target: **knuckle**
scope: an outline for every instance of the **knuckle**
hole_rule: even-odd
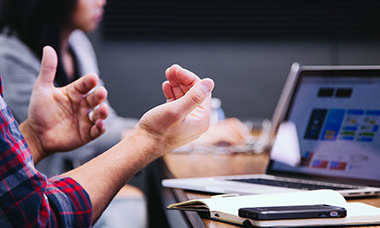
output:
[[[196,93],[192,94],[191,99],[194,104],[201,104],[203,102],[204,98],[203,94],[199,91]]]

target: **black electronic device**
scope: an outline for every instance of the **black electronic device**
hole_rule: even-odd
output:
[[[239,216],[242,217],[257,220],[268,220],[291,219],[295,219],[318,218],[339,218],[346,217],[346,209],[342,207],[335,206],[323,204],[317,204],[315,205],[300,205],[288,206],[266,207],[248,207],[239,209]]]

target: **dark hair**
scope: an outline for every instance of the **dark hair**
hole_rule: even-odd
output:
[[[52,46],[60,57],[60,43],[61,31],[64,26],[68,25],[72,14],[78,0],[0,0],[0,31],[4,32],[4,28],[8,28],[7,33],[10,34],[15,34],[40,58],[42,58],[42,48],[46,45]],[[67,84],[67,77],[60,60],[59,59],[56,78],[56,82],[61,85]]]

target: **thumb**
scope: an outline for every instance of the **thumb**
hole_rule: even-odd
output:
[[[41,66],[39,75],[37,79],[36,84],[44,84],[46,83],[53,84],[54,79],[56,74],[56,70],[58,62],[57,54],[53,48],[49,46],[45,46],[43,49],[43,53],[41,62]]]
[[[197,83],[181,98],[176,101],[180,103],[181,109],[181,113],[185,116],[186,116],[203,103],[206,99],[211,97],[211,91],[213,90],[214,86],[214,82],[212,79],[206,78],[207,79],[203,79]],[[209,105],[208,104],[205,108],[210,109]]]

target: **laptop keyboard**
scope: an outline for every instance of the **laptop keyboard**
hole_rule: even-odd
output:
[[[230,179],[231,181],[235,181],[248,183],[259,184],[274,186],[281,187],[298,189],[313,190],[323,189],[340,190],[354,189],[358,189],[360,187],[350,185],[346,185],[330,183],[325,183],[317,182],[319,183],[314,183],[310,181],[298,182],[283,180],[264,179],[260,178],[248,178],[246,179]]]

